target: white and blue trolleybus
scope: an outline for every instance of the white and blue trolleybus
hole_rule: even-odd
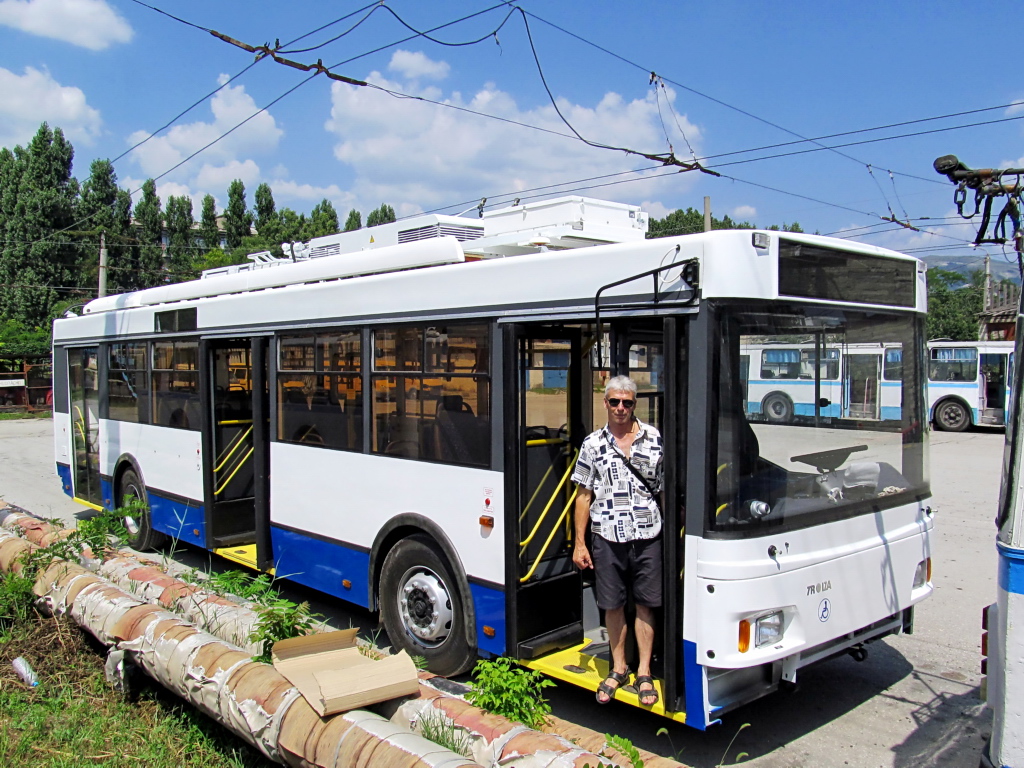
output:
[[[583,437],[603,423],[603,384],[611,375],[628,374],[639,382],[638,416],[660,428],[665,440],[663,607],[658,614],[655,671],[661,698],[654,712],[703,730],[728,711],[796,680],[805,666],[845,652],[864,659],[869,642],[913,629],[913,606],[932,592],[925,368],[925,271],[920,261],[897,252],[826,237],[746,229],[645,240],[646,219],[639,207],[570,198],[483,213],[482,218],[431,216],[285,246],[286,260],[260,253],[244,268],[231,266],[198,280],[97,299],[54,325],[54,423],[57,473],[68,495],[97,510],[143,499],[146,510],[125,518],[136,547],[156,547],[170,537],[378,612],[393,644],[423,657],[441,675],[462,672],[481,656],[506,655],[559,679],[594,690],[608,672],[609,650],[589,573],[572,564],[573,464]],[[892,385],[895,409],[877,408],[870,418],[838,418],[831,348],[898,350],[901,370]],[[762,356],[759,371],[792,364],[809,397],[795,420],[754,418],[743,356],[753,349],[789,349],[785,356]],[[636,694],[624,689],[616,699],[639,707]]]

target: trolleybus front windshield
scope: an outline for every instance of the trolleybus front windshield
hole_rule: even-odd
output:
[[[750,535],[762,529],[799,528],[897,506],[928,496],[923,373],[922,332],[919,319],[886,313],[771,305],[720,307],[719,333],[711,369],[716,372],[718,440],[708,530]]]

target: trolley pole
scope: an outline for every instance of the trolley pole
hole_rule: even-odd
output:
[[[710,232],[712,228],[711,205],[710,196],[704,196],[704,232]]]
[[[1024,768],[1024,641],[1024,474],[1022,464],[1024,453],[1024,409],[1021,404],[1024,391],[1024,365],[1017,364],[1013,373],[1007,423],[1001,486],[997,520],[998,584],[996,602],[985,609],[983,616],[982,669],[987,685],[986,702],[993,711],[993,733],[980,761],[981,768]],[[1021,225],[1022,179],[1024,169],[970,169],[951,154],[934,160],[934,169],[957,185],[953,198],[959,213],[965,220],[981,214],[975,243],[1013,244],[1019,269],[1024,277],[1024,230]],[[1019,362],[1024,352],[1024,316],[1019,304],[1017,314],[1014,355]],[[992,223],[993,201],[1005,197],[1003,208]],[[973,212],[968,205],[968,189],[974,191]],[[1012,232],[1007,232],[1007,220],[1012,224]]]

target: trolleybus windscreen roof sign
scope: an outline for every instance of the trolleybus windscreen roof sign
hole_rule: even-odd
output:
[[[834,250],[829,248],[781,239],[779,246],[779,291],[781,295],[858,303],[913,308],[915,304],[916,262]]]

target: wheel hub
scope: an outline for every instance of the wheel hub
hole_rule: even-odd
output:
[[[434,645],[440,644],[447,638],[451,631],[453,616],[450,596],[444,584],[437,575],[428,570],[420,570],[408,576],[403,585],[399,595],[399,608],[403,623],[409,632],[425,644]]]

